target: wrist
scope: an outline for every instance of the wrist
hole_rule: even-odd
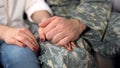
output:
[[[44,10],[42,11],[38,11],[34,13],[33,12],[32,19],[38,24],[43,20],[48,18],[52,16],[48,11]]]
[[[4,40],[4,36],[8,30],[9,28],[9,27],[2,25],[0,25],[0,39]]]

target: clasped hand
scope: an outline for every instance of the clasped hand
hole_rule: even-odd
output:
[[[80,21],[73,19],[68,19],[61,17],[54,16],[54,17],[49,18],[42,21],[39,25],[40,28],[38,30],[40,38],[42,41],[46,41],[44,40],[46,39],[59,46],[63,46],[67,48],[68,50],[72,50],[72,46],[73,46],[77,47],[76,46],[73,41],[75,41],[81,34],[85,29],[85,25],[80,22]]]

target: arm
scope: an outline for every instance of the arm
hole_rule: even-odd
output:
[[[34,13],[33,14],[31,18],[38,24],[43,20],[48,18],[52,16],[49,12],[45,10],[40,10],[42,11],[38,11]]]
[[[27,15],[29,20],[32,22],[40,23],[41,20],[49,17],[52,16],[52,12],[48,5],[46,4],[44,0],[26,0],[26,4],[25,11]]]
[[[81,35],[84,30],[85,32],[86,26],[92,30],[97,31],[98,31],[99,36],[101,39],[104,33],[105,28],[107,24],[107,20],[110,14],[110,8],[109,3],[110,5],[109,1],[105,0],[107,1],[99,0],[100,1],[96,0],[97,1],[93,0],[81,0],[79,5],[77,4],[72,5],[72,7],[69,7],[71,3],[66,0],[65,4],[67,3],[67,6],[64,5],[64,3],[63,1],[53,2],[49,3],[52,5],[51,3],[56,3],[54,4],[61,5],[61,4],[65,6],[60,7],[54,6],[53,7],[53,8],[55,15],[62,16],[66,16],[72,19],[69,19],[61,17],[55,17],[57,18],[53,20],[55,21],[52,21],[54,25],[54,26],[52,24],[47,23],[47,25],[44,23],[45,24],[41,24],[41,26],[47,26],[45,30],[46,35],[48,40],[52,40],[53,42],[59,44],[57,45],[62,45],[68,43],[68,42],[76,40],[79,36],[80,35]],[[59,28],[51,28],[51,24],[52,26],[52,27],[58,26]],[[56,34],[63,31],[63,33],[58,35]],[[67,8],[71,8],[72,9],[67,9]],[[59,27],[62,26],[63,28]],[[60,10],[55,10],[58,9]],[[53,29],[55,30],[52,30]],[[50,31],[51,30],[53,31]],[[55,36],[56,35],[58,36]]]
[[[89,28],[92,30],[97,32],[98,36],[99,39],[97,40],[101,40],[107,25],[108,25],[108,22],[107,22],[109,19],[111,12],[111,4],[109,0],[95,0],[97,1],[93,0],[81,0],[81,4],[76,7],[78,8],[74,11],[72,12],[74,12],[72,16],[71,14],[71,17],[79,20],[83,23]]]
[[[82,0],[80,5],[79,5],[75,11],[78,11],[76,12],[72,15],[72,18],[75,18],[81,21],[89,28],[90,28],[90,30],[85,32],[84,36],[83,34],[82,36],[83,40],[84,38],[86,42],[90,44],[95,51],[101,53],[102,55],[103,51],[104,53],[109,52],[110,52],[110,49],[107,51],[106,50],[107,48],[112,48],[108,46],[104,41],[105,36],[106,32],[109,22],[111,15],[111,2],[108,0],[95,0],[97,1],[93,0]],[[76,43],[79,45],[79,42]],[[111,43],[110,40],[109,42]]]

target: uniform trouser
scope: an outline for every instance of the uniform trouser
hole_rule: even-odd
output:
[[[41,50],[39,58],[41,61],[42,68],[113,68],[112,61],[110,58],[103,57],[100,55],[96,53],[92,52],[91,51],[89,47],[87,46],[89,46],[82,38],[80,39],[76,42],[78,46],[77,49],[75,46],[72,51],[67,51],[64,47],[60,47],[53,44],[47,41],[42,43],[43,42],[40,42],[39,38],[37,39],[40,45],[40,50]],[[31,32],[37,37],[38,37],[37,30],[36,32],[37,28],[37,25],[33,24],[31,24],[30,27]]]
[[[40,65],[37,57],[35,53],[31,51],[28,47],[22,48],[15,45],[9,45],[5,43],[2,41],[0,41],[0,60],[1,64],[5,67],[3,68],[40,68],[40,66],[38,65]]]
[[[42,63],[42,67],[45,68],[114,68],[112,58],[110,58],[104,57],[96,53],[92,53],[88,52],[89,51],[84,48],[74,48],[73,51],[68,51],[63,47],[58,47],[54,45],[47,42],[43,44],[41,44],[41,56],[38,58],[40,59]]]
[[[93,53],[89,51],[89,48],[86,48],[88,46],[89,47],[89,46],[82,38],[77,41],[77,43],[79,43],[78,48],[73,48],[73,51],[68,51],[63,47],[56,46],[53,44],[52,44],[49,42],[40,43],[41,50],[41,54],[39,58],[42,62],[42,67],[45,68],[99,68],[97,67],[106,68],[113,68],[113,66],[112,66],[115,62],[113,63],[111,58],[108,57],[108,55],[111,56],[117,54],[115,53],[119,53],[120,47],[119,48],[120,40],[120,26],[119,28],[120,22],[120,14],[118,13],[113,13],[110,15],[112,15],[109,21],[108,20],[108,25],[106,30],[105,35],[102,41],[101,40],[99,41],[95,39],[95,41],[91,42],[94,44],[91,47],[92,47],[95,53]],[[90,39],[92,38],[93,40],[93,37],[90,37]],[[97,35],[96,37],[98,37]]]
[[[97,64],[94,59],[93,57],[86,49],[81,47],[82,48],[76,48],[76,47],[71,51],[66,50],[64,47],[55,46],[55,45],[48,42],[43,42],[45,43],[41,44],[41,56],[38,58],[40,59],[42,63],[42,67],[45,68],[97,68],[96,64],[97,66]]]

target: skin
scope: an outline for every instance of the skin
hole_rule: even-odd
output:
[[[28,47],[32,50],[34,51],[38,51],[39,47],[37,41],[36,42],[35,38],[31,32],[26,28],[14,28],[5,26],[3,28],[5,27],[6,29],[5,33],[2,35],[2,39],[8,44],[14,44],[18,46],[23,47],[27,46]],[[32,42],[31,43],[31,41],[32,41]],[[33,47],[33,45],[34,45],[34,46]]]
[[[30,48],[32,51],[37,52],[39,50],[39,46],[34,36],[29,30],[28,28],[15,28],[7,26],[1,25],[0,26],[0,39],[5,41],[5,43],[10,44],[15,44],[17,46],[22,47],[26,47],[26,46]],[[50,17],[50,14],[46,11],[37,11],[39,12],[35,12],[32,16],[32,18],[35,22],[39,23],[42,19]]]
[[[62,46],[67,44],[72,41],[75,41],[82,33],[86,28],[86,26],[78,20],[76,19],[68,19],[61,17],[54,16],[54,17],[49,18],[43,21],[39,24],[40,27],[44,27],[44,29],[42,30],[44,33],[47,40],[51,41],[51,42],[56,44],[57,45]],[[71,45],[73,44],[68,44]]]
[[[61,17],[56,17],[58,16],[50,17],[53,15],[50,15],[47,11],[43,10],[44,11],[38,11],[33,14],[31,18],[39,25],[38,32],[41,40],[44,41],[46,40],[44,39],[51,41],[51,42],[57,44],[55,45],[63,46],[68,50],[72,50],[72,46],[77,46],[71,41],[75,41],[81,34],[86,28],[87,27],[78,20],[74,19],[68,19]],[[34,36],[28,29],[29,28],[15,28],[7,26],[1,25],[0,26],[0,39],[4,40],[7,44],[14,44],[21,47],[26,47],[26,46],[30,48],[31,50],[36,52],[37,51],[39,50],[39,46]]]
[[[49,19],[49,18],[53,16],[51,15],[46,11],[42,11],[42,13],[38,12],[34,13],[32,16],[33,20],[38,23],[38,25],[42,22]],[[39,26],[38,31],[41,42],[45,42],[43,41],[48,40],[46,37],[46,36],[44,32],[44,27]],[[72,50],[72,47],[70,46],[75,45],[73,42],[72,43],[66,44],[63,46],[68,50]]]
[[[41,27],[38,29],[40,40],[41,38],[41,42],[44,42],[46,39],[45,35],[43,30],[45,29]],[[75,42],[70,42],[72,43],[68,43],[65,45],[64,46],[67,50],[71,51],[72,49],[72,45],[77,46],[73,43]]]

